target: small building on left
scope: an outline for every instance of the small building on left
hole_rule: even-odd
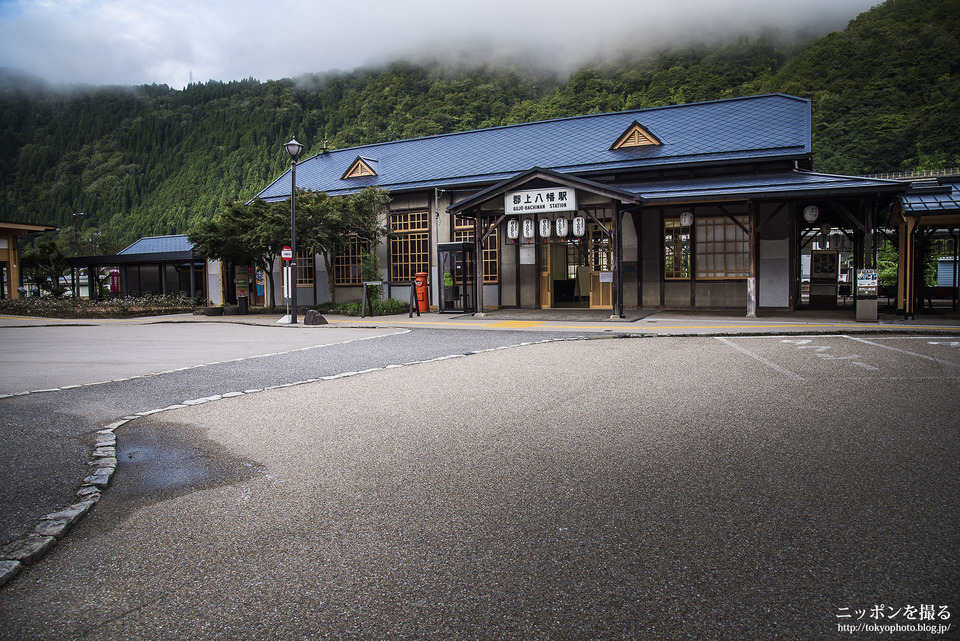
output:
[[[18,238],[24,234],[33,233],[42,233],[57,230],[53,226],[25,223],[0,221],[0,279],[3,285],[0,291],[0,297],[13,299],[21,297],[18,289],[21,280],[20,267],[20,256]]]
[[[70,258],[69,263],[76,279],[79,271],[84,271],[88,282],[90,273],[107,268],[117,274],[117,280],[111,284],[111,293],[124,297],[130,296],[183,294],[195,298],[209,298],[207,284],[212,275],[215,283],[219,278],[219,264],[209,265],[207,261],[194,255],[193,245],[184,234],[141,238],[115,255],[83,256]],[[209,274],[211,266],[217,267],[217,274]]]

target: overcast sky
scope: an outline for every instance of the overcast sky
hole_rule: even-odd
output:
[[[497,56],[517,61],[545,61],[566,72],[599,55],[608,55],[626,44],[636,48],[682,40],[692,34],[711,36],[729,32],[754,32],[760,27],[838,29],[879,0],[473,0],[185,0],[0,0],[0,67],[12,67],[58,83],[139,85],[155,83],[180,88],[193,81],[292,78],[304,73],[345,70],[388,62],[403,57],[413,60],[429,55],[445,60],[471,62]]]

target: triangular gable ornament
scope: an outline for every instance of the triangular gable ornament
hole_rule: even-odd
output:
[[[634,147],[655,145],[655,146],[663,144],[661,140],[638,122],[634,121],[627,129],[614,143],[611,147],[612,150]]]
[[[377,161],[358,156],[343,175],[340,179],[346,179],[378,175],[376,169]]]

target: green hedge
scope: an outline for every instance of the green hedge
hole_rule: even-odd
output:
[[[150,296],[139,298],[117,298],[93,301],[81,298],[44,296],[0,300],[0,314],[52,318],[120,318],[169,314],[190,313],[197,309],[196,301],[192,298],[176,296]]]
[[[376,299],[371,302],[366,311],[367,315],[373,316],[394,315],[409,312],[409,303],[404,301],[393,299],[382,300]],[[361,312],[361,302],[357,301],[348,301],[334,304],[328,303],[322,304],[316,308],[322,313],[336,314],[350,316],[360,316]]]

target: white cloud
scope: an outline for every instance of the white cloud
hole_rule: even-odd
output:
[[[57,82],[101,84],[165,83],[177,88],[186,85],[192,72],[195,81],[240,79],[251,76],[263,80],[381,63],[401,57],[428,55],[450,60],[472,60],[474,56],[541,61],[567,70],[599,54],[609,54],[626,45],[635,47],[731,32],[748,32],[761,26],[788,29],[798,27],[838,28],[875,3],[871,0],[808,0],[803,3],[784,3],[767,0],[607,0],[602,3],[560,3],[541,0],[488,0],[482,3],[428,0],[371,0],[349,2],[277,0],[268,3],[243,0],[0,0],[0,66],[18,68]]]

